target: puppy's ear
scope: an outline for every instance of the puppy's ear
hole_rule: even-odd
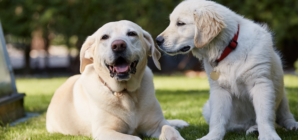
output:
[[[203,47],[211,41],[213,40],[213,38],[217,36],[223,28],[227,27],[226,26],[221,15],[220,15],[213,10],[209,9],[202,9],[200,10],[196,10],[194,13],[194,19],[196,28],[194,40],[194,43],[197,48],[201,48]]]
[[[143,33],[144,39],[147,45],[150,49],[152,58],[155,65],[160,71],[161,69],[161,68],[160,64],[158,60],[160,59],[161,55],[161,54],[156,48],[153,40],[152,37],[147,31],[143,30]]]
[[[88,64],[92,64],[93,62],[93,53],[94,47],[92,47],[95,43],[95,38],[91,36],[89,36],[84,43],[81,48],[80,55],[80,73],[84,73],[83,72],[85,68]]]

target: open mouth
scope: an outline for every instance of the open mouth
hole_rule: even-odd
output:
[[[125,58],[121,57],[120,57],[118,58],[117,58],[115,62],[113,62],[115,63],[110,65],[106,64],[106,65],[109,70],[110,74],[110,75],[113,79],[114,76],[118,76],[120,78],[124,79],[124,78],[129,76],[129,73],[134,74],[136,73],[136,69],[138,62],[138,60],[136,60],[131,63],[128,62]]]
[[[180,50],[181,52],[185,52],[189,51],[191,47],[190,46],[186,46],[181,49]]]
[[[168,51],[161,48],[159,48],[160,50],[170,55],[175,55],[180,53],[180,52],[184,53],[188,52],[191,48],[190,46],[185,46],[179,50],[175,51]]]

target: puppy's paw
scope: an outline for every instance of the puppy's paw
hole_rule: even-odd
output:
[[[292,130],[298,130],[298,122],[296,122],[289,124],[287,127],[287,129]]]
[[[126,135],[121,137],[121,135],[119,138],[119,135],[103,136],[102,135],[98,137],[95,136],[94,138],[93,136],[94,140],[104,140],[115,139],[119,140],[117,139],[132,140],[143,140],[141,138],[136,136]]]
[[[223,139],[217,136],[212,136],[208,134],[208,135],[205,136],[199,139],[196,140],[221,140]]]
[[[262,134],[259,135],[258,140],[281,140],[281,138],[276,134],[278,133],[269,133],[271,134],[267,133],[265,134],[262,135]]]
[[[171,126],[177,128],[182,128],[187,127],[190,125],[185,121],[176,119],[174,120],[167,120],[170,124]]]
[[[174,128],[170,126],[166,125],[165,124],[162,128],[162,130],[161,134],[159,138],[161,140],[184,140],[184,138],[182,138],[179,132]]]
[[[256,125],[252,126],[246,131],[246,135],[254,133],[258,133],[258,127],[259,126]]]
[[[197,140],[222,140],[224,137],[226,131],[225,129],[221,129],[217,127],[215,130],[215,128],[209,131],[209,133],[205,136]]]
[[[134,136],[133,135],[132,140],[142,140],[140,137]]]

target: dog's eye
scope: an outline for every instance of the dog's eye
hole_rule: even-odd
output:
[[[180,21],[178,21],[177,24],[177,26],[182,26],[186,24]]]
[[[109,36],[107,35],[103,35],[101,39],[105,40],[109,38]]]
[[[129,33],[128,31],[127,36],[137,36],[137,33],[136,33],[132,31],[130,32]]]

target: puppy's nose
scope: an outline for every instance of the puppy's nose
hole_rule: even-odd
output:
[[[163,44],[164,40],[165,39],[161,36],[158,36],[156,39],[157,45],[160,46]]]
[[[115,40],[114,42],[113,40],[111,47],[114,52],[121,52],[125,51],[127,46],[125,42],[122,40]]]

